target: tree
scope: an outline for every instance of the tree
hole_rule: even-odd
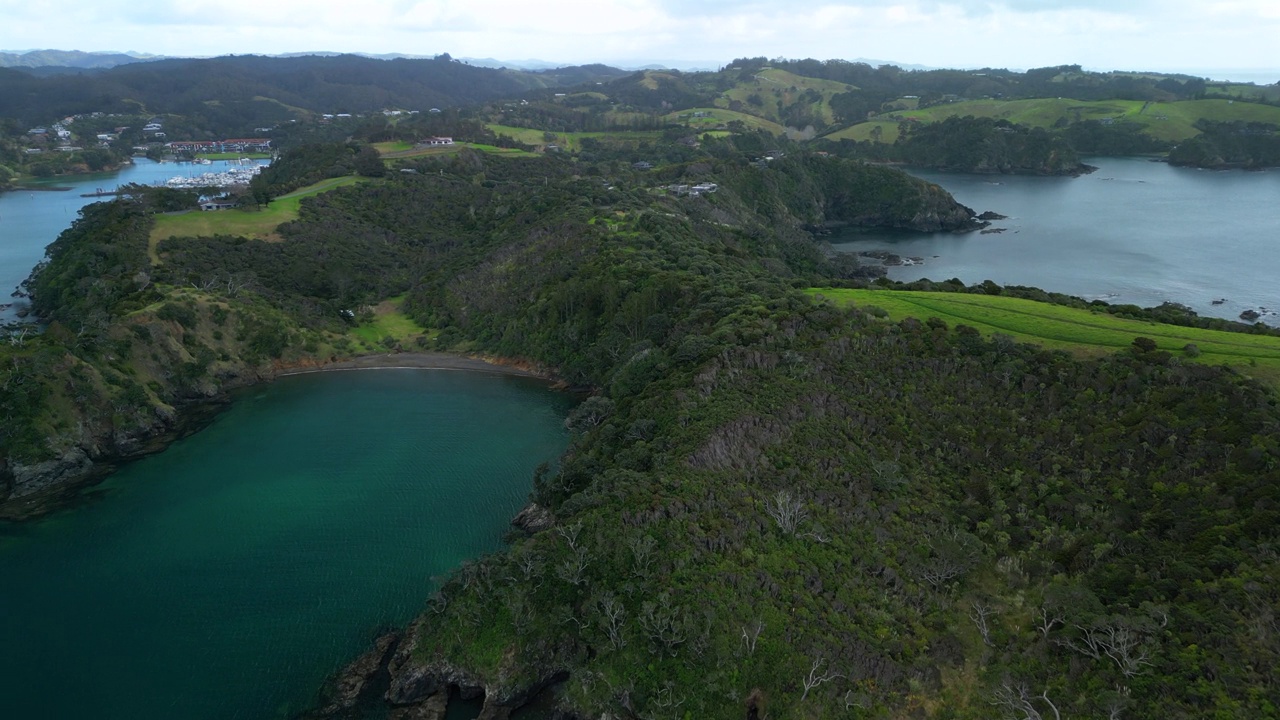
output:
[[[784,532],[791,535],[795,535],[799,524],[805,520],[808,514],[803,502],[799,498],[793,497],[789,491],[781,490],[772,498],[766,501],[766,511]]]
[[[368,177],[381,177],[385,175],[386,168],[377,149],[370,145],[364,145],[357,152],[354,161],[354,168],[358,174]]]

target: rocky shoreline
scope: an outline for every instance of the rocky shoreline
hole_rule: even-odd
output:
[[[477,720],[507,720],[513,712],[538,699],[540,695],[568,679],[568,672],[562,669],[545,670],[536,681],[526,684],[487,684],[479,677],[442,659],[422,660],[424,654],[417,644],[423,618],[419,618],[404,629],[387,633],[374,640],[373,647],[333,676],[321,691],[321,699],[316,708],[299,716],[296,720],[355,720],[376,712],[394,720],[444,720],[451,697],[469,701],[481,700],[483,704]],[[572,720],[574,715],[555,709],[551,714],[564,720]]]
[[[329,371],[406,368],[469,371],[542,378],[570,390],[550,369],[515,360],[434,352],[414,352],[371,355],[345,359],[318,359],[251,369],[223,378],[218,389],[207,396],[188,398],[173,409],[157,408],[150,426],[132,433],[113,432],[110,428],[90,428],[84,434],[84,439],[55,458],[31,464],[8,463],[0,457],[0,520],[18,521],[32,519],[66,506],[74,501],[81,491],[102,481],[123,463],[164,450],[173,442],[203,429],[229,404],[232,391],[291,375]]]

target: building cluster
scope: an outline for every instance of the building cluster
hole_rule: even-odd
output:
[[[174,152],[216,153],[271,152],[271,140],[264,138],[240,138],[214,141],[175,141],[166,143],[166,148]]]
[[[674,184],[667,187],[668,191],[677,196],[698,196],[704,194],[715,193],[718,189],[718,185],[714,183],[706,182],[694,185],[682,184]]]

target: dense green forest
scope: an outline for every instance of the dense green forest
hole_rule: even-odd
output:
[[[1280,166],[1280,128],[1273,124],[1237,122],[1201,122],[1203,133],[1176,146],[1169,154],[1169,161],[1174,164],[1218,169],[1236,167],[1253,169]]]
[[[298,117],[298,113],[363,113],[389,108],[428,110],[516,96],[531,89],[581,83],[619,76],[623,72],[598,65],[559,69],[542,73],[474,67],[444,55],[428,60],[379,60],[351,55],[330,57],[310,56],[284,58],[231,56],[209,59],[175,59],[125,65],[94,73],[40,77],[15,69],[0,68],[0,115],[36,124],[71,115],[94,112],[172,114],[204,119],[211,133],[223,136],[239,134],[258,126]]]
[[[232,237],[166,239],[147,257],[152,214],[163,200],[145,194],[93,206],[54,246],[28,286],[49,330],[0,349],[5,459],[9,489],[39,464],[128,443],[193,399],[269,373],[273,365],[343,356],[348,309],[406,292],[405,308],[421,325],[440,331],[423,348],[485,353],[537,363],[594,392],[568,418],[574,441],[560,462],[537,473],[531,498],[551,516],[496,555],[467,564],[437,590],[422,617],[383,660],[390,680],[354,684],[395,705],[413,705],[439,689],[481,690],[494,713],[554,681],[559,706],[573,717],[820,718],[1274,717],[1280,712],[1277,523],[1280,518],[1280,413],[1274,392],[1240,375],[1146,348],[1088,360],[929,319],[889,322],[871,308],[840,308],[815,299],[804,289],[848,283],[857,270],[831,257],[810,231],[833,222],[967,229],[974,215],[936,188],[889,169],[793,151],[766,164],[754,159],[765,137],[746,133],[672,151],[673,160],[645,173],[610,158],[496,157],[470,151],[395,161],[389,174],[309,198],[276,243]],[[359,146],[315,146],[287,155],[261,188],[264,201],[358,157]],[[668,193],[667,183],[717,182],[718,192],[692,197]],[[357,692],[338,696],[326,716],[353,715]]]
[[[1005,120],[954,116],[937,123],[919,125],[903,122],[895,143],[841,141],[833,150],[844,156],[903,163],[919,167],[961,172],[1014,174],[1077,175],[1087,171],[1071,142],[1061,133],[1018,125]]]

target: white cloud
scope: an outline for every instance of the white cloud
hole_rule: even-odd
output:
[[[540,4],[513,0],[365,0],[361,2],[322,0],[96,0],[92,3],[0,2],[0,47],[124,50],[190,55],[293,52],[309,50],[431,53],[520,59],[536,57],[565,62],[607,61],[616,63],[659,58],[721,63],[743,56],[841,58],[878,57],[931,65],[1027,67],[1074,62],[1095,68],[1262,67],[1280,65],[1268,50],[1280,32],[1280,3],[1275,0],[897,0],[817,0],[812,5],[782,4],[772,0],[545,0]]]

